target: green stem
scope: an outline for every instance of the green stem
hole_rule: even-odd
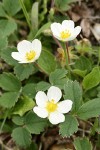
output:
[[[69,65],[70,60],[68,50],[68,45],[65,44],[67,43],[63,43],[63,47],[65,55],[66,64],[66,68],[67,68],[69,73],[67,74],[69,74],[69,78],[71,78],[71,72],[70,74],[71,70],[71,69]]]
[[[9,109],[6,113],[3,121],[0,128],[0,135],[1,133],[3,128],[7,118],[9,111]]]
[[[27,11],[23,2],[23,0],[19,0],[20,4],[24,14],[28,25],[30,29],[31,31],[32,29],[29,16]]]
[[[66,65],[67,69],[68,67],[68,57],[66,49],[66,43],[63,43],[63,47],[65,55]]]
[[[63,49],[59,41],[58,41],[52,34],[53,38],[59,47],[59,48]]]

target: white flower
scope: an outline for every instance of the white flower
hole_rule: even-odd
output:
[[[18,43],[17,47],[18,51],[19,52],[12,52],[11,56],[16,60],[18,60],[20,64],[21,63],[30,63],[35,61],[39,58],[41,51],[42,45],[41,47],[41,42],[37,39],[36,39],[32,41],[32,43],[26,40],[24,40]]]
[[[51,30],[53,34],[53,36],[59,40],[64,41],[69,41],[75,39],[80,32],[81,31],[81,27],[79,26],[78,26],[74,28],[74,22],[71,20],[65,20],[61,23],[63,24],[57,23],[56,22],[51,24]]]
[[[61,122],[64,122],[65,120],[65,118],[64,113],[68,113],[71,110],[72,106],[72,101],[70,100],[66,100],[59,102],[59,100],[60,100],[62,96],[62,92],[61,91],[58,87],[52,86],[48,89],[47,96],[43,91],[39,91],[36,95],[35,100],[36,98],[36,104],[39,106],[35,106],[33,109],[33,110],[39,117],[44,118],[48,117],[49,121],[53,124],[57,124]]]

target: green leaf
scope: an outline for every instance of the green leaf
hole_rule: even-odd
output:
[[[0,105],[6,108],[10,108],[13,107],[18,100],[19,96],[19,93],[15,92],[9,92],[2,94],[2,96],[0,98]]]
[[[77,69],[84,71],[87,71],[85,70],[90,71],[92,69],[92,65],[89,59],[84,56],[80,56],[79,59],[76,60],[74,67]]]
[[[8,64],[14,66],[18,64],[18,62],[14,59],[11,57],[11,53],[14,52],[16,52],[16,48],[14,47],[8,47],[6,48],[1,51],[1,58]]]
[[[28,78],[32,73],[33,75],[33,73],[35,70],[34,66],[32,65],[34,64],[17,64],[14,69],[14,72],[16,75],[21,81]]]
[[[32,142],[29,148],[28,146],[28,149],[25,150],[38,150],[38,147],[36,143]]]
[[[26,147],[30,146],[31,142],[31,136],[30,132],[28,132],[26,128],[20,127],[16,128],[15,128],[12,133],[12,135],[11,135],[13,139],[16,143],[18,145],[22,147]]]
[[[77,81],[73,81],[75,82],[69,80],[69,82],[68,80],[64,87],[64,91],[65,93],[64,97],[65,99],[69,99],[73,101],[73,111],[77,112],[77,110],[78,110],[82,100],[82,90],[78,82]]]
[[[76,74],[82,77],[84,77],[86,75],[87,71],[88,70],[84,70],[75,69],[71,70]]]
[[[69,5],[70,4],[79,0],[55,0],[55,3],[56,7],[63,11],[65,11],[69,9],[70,8]]]
[[[92,150],[92,144],[88,141],[90,140],[85,137],[83,138],[79,138],[79,137],[75,139],[74,142],[75,150]]]
[[[13,114],[17,114],[21,116],[23,116],[26,112],[30,110],[34,107],[35,103],[31,98],[25,96],[20,99],[19,100],[17,104],[15,106],[13,110]]]
[[[9,20],[4,19],[0,20],[0,30],[3,31],[3,37],[5,37],[11,35],[13,33],[15,33],[13,32],[17,29],[17,25],[13,20]]]
[[[51,24],[50,22],[49,22],[45,24],[39,29],[34,38],[35,38],[40,35],[43,31],[49,28]]]
[[[4,73],[0,75],[0,87],[7,91],[15,91],[13,92],[18,91],[21,89],[21,83],[20,82],[13,74],[9,73]]]
[[[59,134],[61,134],[61,136],[66,137],[68,137],[72,135],[76,132],[77,132],[78,128],[78,122],[76,118],[70,115],[66,115],[65,120],[62,124],[61,122],[59,126],[60,127]]]
[[[13,117],[12,120],[16,125],[24,125],[24,118],[17,115]]]
[[[0,51],[5,48],[7,47],[8,43],[7,37],[3,37],[5,38],[0,38]]]
[[[34,2],[32,7],[31,14],[31,19],[33,30],[37,30],[38,28],[38,10],[39,12],[38,7],[39,3],[38,2]]]
[[[42,132],[47,125],[47,120],[39,117],[35,114],[32,112],[30,112],[26,115],[25,120],[25,125],[26,127],[31,133],[36,134],[40,134],[40,132]]]
[[[0,17],[5,17],[6,15],[5,11],[4,11],[2,3],[0,1]]]
[[[3,127],[2,130],[3,133],[11,133],[12,131],[12,124],[10,124],[6,122]],[[1,119],[0,126],[1,128],[2,125],[2,121]]]
[[[79,109],[77,113],[78,117],[82,119],[88,119],[94,117],[98,117],[100,114],[100,98],[96,98],[96,99],[91,100],[83,104]]]
[[[22,94],[27,96],[31,98],[34,98],[36,94],[36,89],[35,91],[36,85],[35,83],[29,83],[25,85],[22,89]]]
[[[21,8],[19,2],[19,0],[3,0],[3,4],[4,8],[7,12],[9,15],[13,16],[18,12],[19,12]]]
[[[99,67],[97,67],[93,68],[93,69],[89,74],[84,77],[83,82],[82,84],[85,90],[88,90],[96,86],[100,83],[100,71]]]
[[[65,71],[64,67],[63,69],[57,69],[53,72],[50,74],[49,80],[51,84],[56,86],[62,89],[64,88],[64,85],[67,81],[66,74],[68,73],[66,69]]]
[[[56,67],[56,63],[54,55],[48,51],[44,50],[43,50],[39,59],[38,60],[38,64],[42,71],[43,71],[47,74],[49,74],[54,71]]]
[[[51,86],[48,82],[43,81],[39,82],[36,86],[36,91],[45,91]]]

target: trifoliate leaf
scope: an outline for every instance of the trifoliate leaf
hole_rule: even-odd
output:
[[[7,91],[15,92],[20,90],[21,88],[21,83],[20,82],[13,74],[9,73],[4,73],[0,75],[0,87]]]
[[[16,48],[14,47],[8,47],[4,49],[1,51],[1,58],[8,64],[14,66],[18,64],[18,62],[14,59],[11,57],[11,53],[13,52],[17,52]]]
[[[1,19],[0,22],[0,30],[3,31],[3,37],[5,37],[11,35],[13,33],[15,33],[13,32],[17,29],[17,25],[13,20]]]
[[[47,120],[39,117],[35,114],[32,112],[30,112],[26,115],[25,120],[25,125],[28,130],[32,133],[36,134],[40,134],[40,132],[42,132],[47,125]]]
[[[16,125],[24,125],[24,118],[17,115],[13,117],[12,120]]]
[[[28,147],[31,143],[31,135],[29,131],[25,128],[21,127],[17,127],[19,128],[15,128],[12,133],[12,135],[11,135],[13,139],[16,143],[18,145],[22,147]]]
[[[1,50],[7,47],[8,43],[7,37],[3,37],[5,38],[0,38],[0,53],[1,51]]]
[[[41,71],[47,74],[49,74],[54,71],[56,67],[56,63],[54,55],[48,51],[44,50],[43,50],[39,59],[38,58],[38,63],[40,70]]]
[[[60,127],[59,134],[61,134],[61,136],[65,137],[69,137],[70,136],[76,132],[77,132],[78,128],[78,122],[76,118],[70,115],[66,115],[65,120],[62,124],[61,122],[59,126]]]
[[[3,8],[3,3],[0,2],[0,17],[5,17],[6,15],[6,14]]]
[[[75,82],[69,80],[69,82],[68,80],[64,87],[64,93],[65,91],[64,99],[68,99],[73,101],[73,111],[77,112],[77,110],[78,110],[82,100],[82,89],[77,81],[73,81]]]
[[[63,69],[56,69],[55,71],[50,74],[49,80],[51,84],[58,87],[62,89],[64,88],[64,85],[67,81],[66,74],[68,73],[67,70]]]
[[[35,70],[34,66],[32,65],[34,64],[17,64],[14,69],[14,72],[16,75],[21,81],[28,78]]]
[[[0,105],[6,108],[10,108],[13,107],[18,100],[19,96],[19,93],[17,92],[9,92],[2,94],[2,96],[0,98]]]
[[[6,10],[9,15],[14,16],[19,10],[20,12],[21,6],[20,8],[19,0],[3,0],[3,5],[5,10]]]
[[[88,90],[96,86],[100,83],[100,71],[99,67],[94,67],[96,68],[92,68],[94,69],[88,74],[84,77],[83,83],[82,83],[85,90]]]
[[[22,94],[28,96],[30,98],[35,98],[36,92],[35,87],[36,89],[36,84],[34,83],[29,83],[25,85],[22,89]]]
[[[51,86],[48,82],[43,81],[39,82],[36,86],[36,91],[45,91]]]
[[[100,114],[100,98],[96,98],[96,99],[91,100],[83,104],[79,109],[77,113],[78,117],[82,119],[88,119],[94,117],[98,117]]]
[[[92,69],[92,65],[89,59],[84,56],[80,56],[79,59],[76,60],[75,65],[74,64],[75,69],[79,69],[81,71],[87,71],[87,72],[91,70]]]

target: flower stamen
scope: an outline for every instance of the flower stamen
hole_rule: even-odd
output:
[[[33,60],[36,55],[36,52],[32,50],[31,51],[26,53],[26,57],[27,61],[29,61]]]
[[[51,101],[47,102],[46,108],[49,113],[54,112],[57,108],[58,107],[56,102],[55,104],[53,99],[52,101],[51,99]]]
[[[63,39],[69,38],[71,35],[70,31],[68,30],[64,31],[63,30],[60,34],[60,37]]]

